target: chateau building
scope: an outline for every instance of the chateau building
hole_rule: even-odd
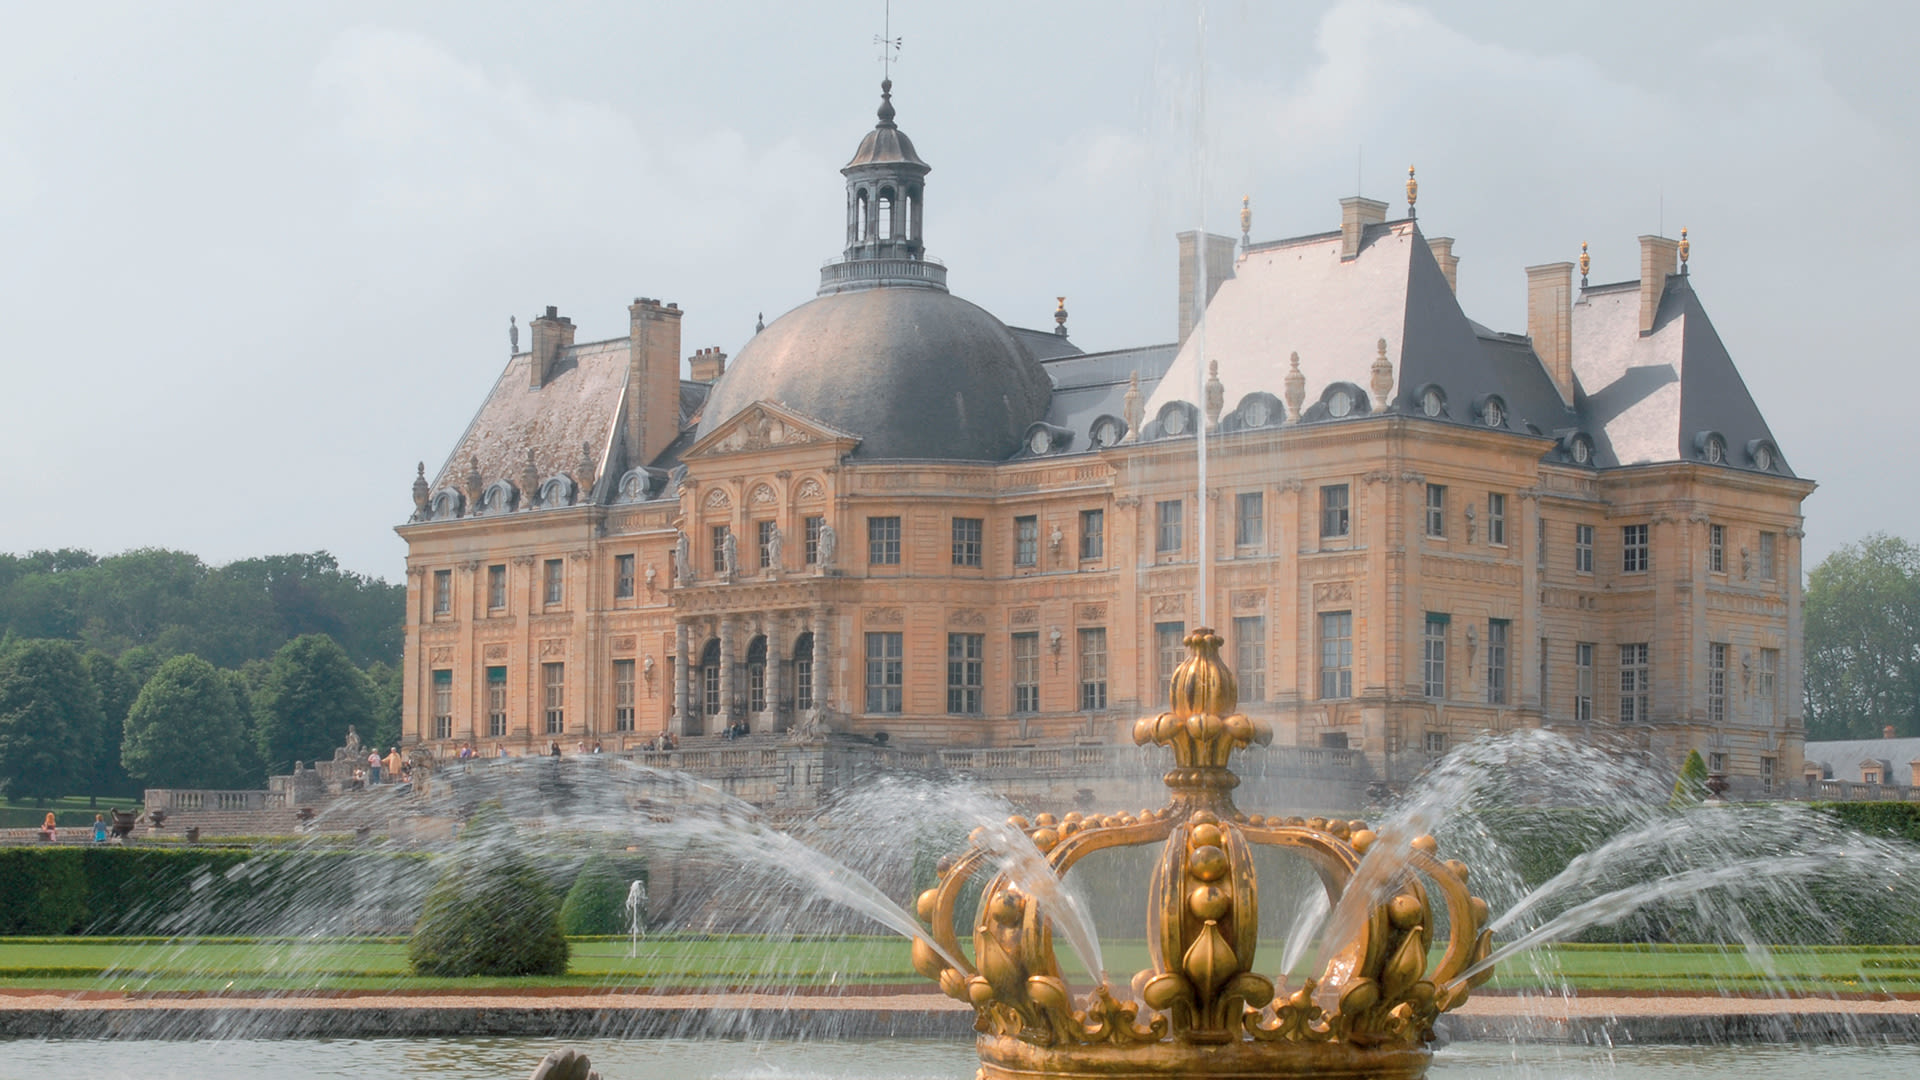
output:
[[[885,83],[877,121],[846,166],[845,255],[821,269],[818,295],[758,330],[731,360],[716,348],[693,352],[683,379],[680,309],[636,299],[625,337],[579,344],[570,320],[546,308],[435,476],[420,470],[408,524],[405,739],[432,753],[638,748],[665,730],[691,745],[728,731],[763,749],[887,745],[901,752],[1057,748],[1070,755],[1128,742],[1132,720],[1161,707],[1184,633],[1204,618],[1224,636],[1244,709],[1272,720],[1278,746],[1340,751],[1375,781],[1402,784],[1449,748],[1488,731],[1550,725],[1675,764],[1696,748],[1745,795],[1785,790],[1802,775],[1801,502],[1814,486],[1792,473],[1693,289],[1687,238],[1641,237],[1639,280],[1590,285],[1586,258],[1529,267],[1526,334],[1497,332],[1470,320],[1456,300],[1454,242],[1419,227],[1411,170],[1404,218],[1370,198],[1342,199],[1337,230],[1267,242],[1202,234],[1180,236],[1179,336],[1169,343],[1088,354],[1070,340],[1063,300],[1050,330],[1018,329],[948,292],[946,267],[926,253],[928,166],[901,130]],[[818,760],[778,781],[795,799],[830,782]],[[1206,487],[1196,484],[1197,435],[1205,431]]]

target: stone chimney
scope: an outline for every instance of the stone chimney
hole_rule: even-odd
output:
[[[710,384],[717,381],[724,373],[727,355],[717,347],[697,350],[689,359],[690,377],[692,381]]]
[[[679,435],[680,409],[681,316],[678,304],[664,304],[652,298],[637,298],[630,307],[630,358],[626,394],[626,443],[628,450],[627,468],[647,466]]]
[[[1895,725],[1884,725],[1882,735],[1883,739],[1893,739],[1897,737]]]
[[[1358,254],[1366,226],[1384,223],[1388,207],[1388,203],[1359,196],[1352,196],[1340,200],[1342,211],[1342,240],[1341,253],[1343,259],[1350,259]]]
[[[1235,272],[1235,241],[1230,237],[1190,230],[1177,234],[1179,253],[1179,273],[1178,296],[1179,328],[1178,341],[1183,344],[1190,334],[1201,312],[1214,296],[1222,282],[1233,277]],[[1203,299],[1199,292],[1203,236],[1206,279],[1206,290]]]
[[[1445,278],[1450,289],[1457,294],[1457,267],[1460,259],[1453,254],[1454,239],[1449,237],[1428,237],[1427,241],[1432,254]]]
[[[1641,251],[1640,295],[1640,331],[1645,334],[1653,329],[1667,279],[1677,271],[1678,241],[1663,237],[1643,234],[1639,239]]]
[[[1572,406],[1574,398],[1574,381],[1571,360],[1571,318],[1573,262],[1556,262],[1526,268],[1528,284],[1527,331],[1535,351],[1554,383],[1565,405]]]
[[[575,339],[575,328],[570,318],[559,316],[555,306],[548,305],[543,315],[531,322],[532,342],[530,373],[530,388],[537,390],[543,387],[553,374],[553,368],[563,349],[571,347]]]

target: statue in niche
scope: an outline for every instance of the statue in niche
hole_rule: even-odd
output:
[[[767,543],[767,554],[769,567],[773,572],[777,573],[783,569],[783,555],[784,539],[783,532],[776,524],[770,532]]]
[[[657,571],[655,565],[650,562],[645,567],[644,576],[645,588],[650,597],[655,591],[656,587]]]
[[[823,520],[820,526],[817,543],[818,563],[824,570],[833,568],[837,546],[837,538],[836,533],[831,524]]]
[[[350,755],[355,755],[363,747],[355,726],[350,724],[346,736],[344,746]]]
[[[1466,543],[1470,545],[1475,542],[1476,530],[1476,512],[1474,506],[1468,505],[1465,510]]]
[[[737,539],[733,531],[729,530],[725,534],[722,541],[722,559],[724,572],[730,576],[737,572]]]
[[[1049,551],[1055,557],[1056,561],[1060,560],[1064,534],[1056,522],[1052,527],[1048,539]]]
[[[674,567],[678,584],[685,585],[692,581],[692,569],[688,536],[683,529],[676,532],[674,555]]]

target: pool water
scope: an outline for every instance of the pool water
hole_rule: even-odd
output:
[[[455,1039],[151,1041],[15,1041],[0,1048],[0,1080],[44,1080],[51,1076],[87,1077],[96,1080],[255,1080],[262,1076],[289,1076],[304,1080],[428,1075],[456,1080],[502,1080],[524,1077],[555,1042],[523,1038]],[[1920,1075],[1920,1044],[1743,1044],[1707,1046],[1651,1045],[1607,1047],[1482,1042],[1453,1044],[1437,1053],[1429,1076],[1436,1080],[1554,1080],[1580,1078],[1658,1080],[1745,1075],[1792,1076],[1797,1080],[1909,1080]],[[971,1080],[978,1064],[970,1040],[839,1041],[660,1040],[580,1041],[605,1080],[882,1080]]]

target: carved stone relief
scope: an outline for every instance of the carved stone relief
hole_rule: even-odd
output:
[[[1038,620],[1038,608],[1026,608],[1014,609],[1010,614],[1010,624],[1015,625],[1035,625]]]
[[[1314,604],[1351,602],[1354,594],[1352,581],[1337,581],[1335,582],[1318,582],[1313,585],[1312,596]]]
[[[503,661],[509,658],[509,645],[504,642],[485,645],[483,657],[486,661]]]
[[[445,664],[452,663],[454,658],[454,648],[450,646],[439,646],[429,649],[429,662],[433,664]]]
[[[544,639],[539,642],[539,654],[541,658],[559,657],[567,655],[567,643],[565,639]]]
[[[1184,614],[1186,607],[1186,598],[1184,594],[1172,594],[1153,597],[1151,603],[1151,613],[1155,616]]]
[[[872,625],[899,625],[903,623],[904,617],[902,608],[873,608],[867,612],[865,621]]]
[[[976,609],[960,609],[952,612],[949,618],[950,625],[972,627],[986,626],[987,621],[985,613]]]
[[[1107,608],[1105,604],[1083,604],[1077,609],[1076,616],[1078,621],[1090,623],[1104,621],[1107,616]]]
[[[612,651],[616,653],[631,653],[636,650],[637,642],[636,637],[631,635],[615,636],[611,642]]]

